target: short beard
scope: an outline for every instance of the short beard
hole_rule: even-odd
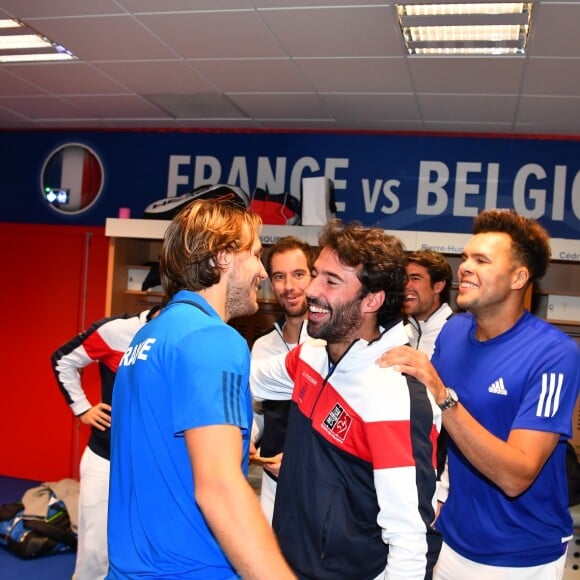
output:
[[[289,310],[282,305],[282,309],[284,314],[286,318],[304,318],[304,317],[308,311],[308,305],[306,301],[302,304],[303,305],[292,310]]]
[[[322,324],[308,322],[308,333],[311,337],[325,340],[329,344],[344,342],[348,337],[357,332],[361,325],[362,316],[360,310],[361,298],[358,298],[349,303],[342,304],[331,310],[330,319]]]
[[[243,316],[250,316],[256,313],[258,309],[257,303],[250,301],[249,297],[250,291],[250,287],[248,286],[243,287],[237,279],[230,279],[226,293],[226,300],[225,309],[226,321]]]

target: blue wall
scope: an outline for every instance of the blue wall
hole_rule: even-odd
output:
[[[251,193],[257,185],[273,192],[289,191],[299,197],[302,177],[326,175],[334,181],[339,217],[393,230],[469,233],[474,214],[486,207],[516,208],[520,213],[539,219],[553,237],[580,240],[580,141],[563,139],[471,137],[463,136],[332,133],[125,131],[0,131],[2,191],[0,198],[0,221],[25,223],[103,225],[106,217],[116,217],[120,207],[129,207],[133,218],[142,217],[144,208],[151,202],[169,195],[179,195],[205,183],[234,183]],[[66,145],[77,143],[94,151],[103,169],[102,191],[94,203],[83,212],[59,213],[46,200],[43,188],[49,178],[54,183],[54,164],[47,163],[54,152]]]

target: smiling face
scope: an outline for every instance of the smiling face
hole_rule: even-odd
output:
[[[463,259],[458,269],[459,289],[457,299],[458,306],[477,315],[498,312],[514,289],[521,289],[521,279],[520,275],[523,268],[515,262],[512,250],[512,244],[510,236],[504,233],[491,232],[477,234],[469,241],[464,250]]]
[[[271,257],[271,270],[270,281],[277,299],[286,317],[293,318],[303,318],[308,310],[305,290],[311,279],[311,274],[309,270],[308,261],[302,250],[296,248],[283,252],[278,252]]]
[[[362,285],[357,276],[357,268],[344,265],[340,262],[336,253],[330,249],[325,247],[321,251],[318,258],[315,262],[312,279],[306,291],[309,308],[308,333],[311,337],[325,339],[329,344],[338,343],[349,343],[359,336],[362,318],[360,293]]]
[[[258,311],[257,291],[262,281],[268,277],[261,260],[262,246],[257,235],[250,249],[237,252],[233,255],[233,260],[231,272],[228,281],[226,296],[226,320],[242,316],[249,316]]]
[[[427,268],[414,262],[409,262],[406,267],[406,271],[408,279],[405,289],[405,296],[403,304],[404,311],[407,316],[412,316],[418,320],[425,320],[434,312],[438,309],[441,304],[440,295],[441,290],[444,286],[446,282],[437,282],[432,285],[430,275]]]

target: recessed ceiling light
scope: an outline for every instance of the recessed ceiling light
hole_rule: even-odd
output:
[[[409,54],[414,55],[520,55],[524,54],[529,33],[532,7],[532,3],[484,3],[462,4],[396,4],[399,23],[405,44]]]
[[[0,19],[0,63],[46,61],[76,60],[76,58],[71,52],[40,34],[33,30],[25,24],[16,20],[6,19]]]

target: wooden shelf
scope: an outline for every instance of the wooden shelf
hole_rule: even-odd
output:
[[[130,295],[141,296],[146,297],[144,296],[149,296],[162,298],[165,294],[163,292],[153,291],[128,290],[125,290],[125,294]]]
[[[105,226],[105,235],[112,238],[128,238],[158,240],[162,240],[166,230],[170,223],[170,220],[131,219],[107,218]]]

